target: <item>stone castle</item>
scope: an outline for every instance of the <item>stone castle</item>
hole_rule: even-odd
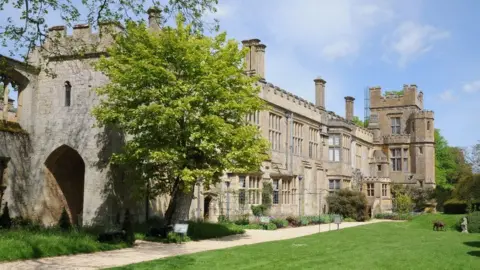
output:
[[[192,203],[190,217],[216,221],[220,215],[236,216],[250,213],[250,205],[261,204],[263,183],[269,183],[273,186],[271,216],[315,215],[328,212],[327,195],[343,188],[358,189],[367,195],[370,214],[392,211],[391,187],[393,183],[427,186],[435,186],[434,112],[423,110],[423,93],[414,85],[404,85],[401,93],[384,95],[380,87],[369,88],[371,117],[367,129],[353,123],[354,97],[345,97],[345,118],[327,110],[325,102],[326,81],[320,77],[313,80],[312,89],[315,93],[315,103],[309,102],[265,80],[265,62],[266,46],[256,39],[241,42],[251,50],[246,58],[247,73],[260,75],[261,96],[270,106],[270,110],[257,112],[247,117],[253,125],[258,125],[262,133],[271,143],[271,159],[264,162],[259,172],[238,175],[226,172],[217,186],[206,189],[198,182]],[[77,25],[69,37],[64,26],[51,27],[49,35],[60,37],[60,44],[92,43],[101,44],[95,52],[72,56],[72,49],[57,50],[58,55],[45,57],[37,50],[30,55],[28,65],[7,57],[0,58],[8,67],[2,76],[6,91],[10,83],[15,83],[18,89],[17,108],[9,118],[19,123],[24,132],[0,131],[0,178],[3,201],[9,203],[11,214],[37,219],[48,225],[56,222],[65,207],[74,222],[86,224],[112,221],[128,203],[138,221],[152,215],[162,215],[167,208],[168,196],[132,203],[128,198],[128,187],[112,180],[122,178],[107,165],[109,156],[120,149],[124,138],[120,133],[95,127],[95,120],[90,111],[98,99],[93,90],[107,82],[108,78],[90,66],[112,39],[93,33],[88,25]],[[159,28],[154,19],[157,15],[151,11],[149,15],[150,28]],[[100,32],[107,28],[122,31],[119,25],[105,24],[100,26]],[[50,76],[44,68],[47,62],[50,70],[56,76]],[[54,46],[46,43],[45,48]]]

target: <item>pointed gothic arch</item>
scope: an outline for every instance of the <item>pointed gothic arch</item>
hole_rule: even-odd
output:
[[[60,192],[52,199],[56,200],[66,209],[70,216],[72,223],[77,224],[83,211],[84,193],[85,164],[83,159],[78,152],[69,146],[63,145],[53,151],[46,159],[45,164],[47,171],[47,177],[51,177],[52,182],[56,184]],[[58,208],[54,215],[59,217]]]

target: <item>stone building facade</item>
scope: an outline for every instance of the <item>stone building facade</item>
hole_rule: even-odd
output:
[[[434,185],[433,112],[423,111],[422,94],[413,86],[406,87],[404,96],[383,97],[379,88],[370,89],[372,117],[368,129],[355,125],[353,121],[354,97],[345,97],[345,118],[327,110],[325,102],[326,81],[320,78],[313,79],[312,89],[315,93],[315,104],[299,97],[267,81],[265,77],[265,60],[266,46],[256,38],[242,43],[251,49],[246,59],[247,72],[259,75],[260,97],[270,105],[270,109],[247,116],[253,125],[258,125],[262,133],[271,143],[271,159],[264,162],[260,171],[239,175],[226,172],[220,183],[214,187],[204,188],[200,182],[196,187],[195,197],[192,202],[190,218],[203,218],[215,222],[220,215],[237,216],[250,213],[250,206],[262,203],[262,189],[267,182],[273,187],[271,216],[315,215],[328,212],[327,195],[343,188],[359,189],[367,195],[372,213],[392,211],[390,188],[391,182]],[[27,134],[16,134],[0,131],[0,176],[5,189],[3,201],[8,201],[12,215],[20,215],[38,219],[47,225],[56,222],[65,206],[74,222],[89,224],[99,222],[112,222],[127,204],[140,221],[147,215],[162,215],[167,207],[168,200],[166,196],[143,202],[137,202],[128,197],[128,187],[113,183],[121,176],[106,165],[112,153],[121,149],[124,138],[121,133],[96,127],[95,120],[90,111],[98,99],[93,90],[107,82],[108,78],[93,69],[92,64],[111,41],[109,36],[92,33],[89,25],[76,25],[71,36],[67,36],[65,26],[52,27],[49,34],[60,38],[59,44],[70,44],[71,48],[52,48],[53,44],[45,44],[47,48],[55,49],[58,55],[46,58],[37,50],[31,54],[27,65],[3,56],[10,67],[4,75],[18,85],[18,107],[15,118]],[[96,43],[96,52],[84,52],[82,59],[69,57],[79,43]],[[407,159],[408,167],[397,171],[397,152],[400,148],[401,162]],[[100,26],[100,32],[107,30],[120,31],[119,25],[106,24]],[[399,131],[389,123],[400,117]],[[156,14],[150,14],[149,22],[152,28],[158,28],[153,19]]]

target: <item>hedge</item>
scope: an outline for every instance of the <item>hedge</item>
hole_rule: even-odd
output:
[[[450,199],[445,202],[443,206],[444,208],[444,213],[447,214],[463,214],[467,213],[468,209],[468,205],[467,202],[455,199]],[[480,209],[480,202],[474,202],[473,205],[476,209]]]

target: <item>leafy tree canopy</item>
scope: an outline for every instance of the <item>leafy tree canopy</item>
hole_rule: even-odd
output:
[[[361,119],[357,116],[354,116],[352,120],[353,121],[355,125],[362,127],[368,127],[368,119],[364,121],[360,120]]]
[[[261,136],[257,127],[247,123],[246,115],[265,109],[265,102],[259,98],[260,87],[254,86],[257,78],[246,76],[243,71],[243,60],[247,51],[240,49],[237,41],[227,40],[225,32],[213,37],[207,37],[193,30],[192,25],[185,25],[185,19],[179,15],[176,28],[166,27],[159,31],[150,31],[143,23],[127,22],[125,35],[118,36],[115,45],[109,49],[110,58],[102,57],[96,68],[110,78],[110,82],[96,91],[102,99],[93,112],[101,125],[118,127],[129,135],[123,152],[112,156],[112,162],[128,167],[130,177],[140,188],[145,185],[147,179],[152,181],[151,192],[158,194],[168,192],[180,185],[186,193],[190,193],[197,179],[202,178],[206,186],[216,183],[225,171],[244,172],[258,171],[262,162],[268,158],[269,143]]]
[[[204,22],[201,16],[206,12],[216,12],[215,6],[219,0],[154,0],[150,1],[142,0],[125,1],[109,0],[32,0],[18,1],[0,0],[0,17],[6,21],[6,25],[0,25],[0,43],[5,47],[8,42],[13,42],[10,52],[13,55],[19,52],[19,49],[23,53],[27,52],[36,46],[40,46],[44,41],[47,36],[47,31],[49,27],[48,23],[45,19],[48,15],[57,13],[61,19],[63,24],[70,27],[75,24],[80,23],[87,23],[95,27],[99,22],[108,21],[117,21],[123,23],[129,20],[138,20],[138,18],[143,18],[146,12],[147,6],[154,6],[159,8],[163,14],[162,18],[163,22],[169,19],[172,14],[182,13],[187,21],[191,22],[193,27],[200,30],[204,28]],[[215,21],[212,26],[217,27],[217,22]]]

